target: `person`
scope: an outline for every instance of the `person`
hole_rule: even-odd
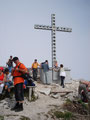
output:
[[[58,69],[56,68],[58,68],[58,64],[57,61],[54,61],[54,68]]]
[[[41,64],[41,69],[42,67],[45,77],[45,83],[48,84],[47,77],[47,75],[49,68],[48,60],[44,60],[46,61]]]
[[[63,64],[61,64],[60,67],[60,73],[61,85],[64,89],[65,86],[64,85],[64,82],[66,75]]]
[[[31,66],[33,73],[33,78],[36,82],[37,80],[37,69],[39,65],[37,61],[37,59],[35,59],[33,65],[32,63],[32,68]]]
[[[15,95],[16,103],[14,107],[12,108],[11,109],[11,110],[15,110],[15,112],[23,111],[23,107],[24,95],[24,90],[23,86],[24,82],[24,77],[23,79],[22,74],[27,73],[27,69],[24,64],[23,64],[20,62],[18,57],[14,57],[13,60],[13,62],[17,65],[12,69],[12,73],[11,73],[13,77],[15,90]]]
[[[4,87],[4,80],[3,82],[4,78],[3,67],[0,67],[0,93],[1,95]]]
[[[10,58],[6,64],[8,65],[9,72],[11,72],[13,67],[13,60],[12,62],[13,57],[11,55]]]
[[[78,89],[79,97],[83,102],[87,102],[90,101],[89,93],[90,91],[89,89],[90,85],[90,81],[81,80],[80,82],[79,80],[79,88]]]
[[[59,69],[57,59],[56,61],[55,59],[54,64],[53,70],[56,72],[57,72],[61,69]]]
[[[7,97],[11,98],[10,93],[10,87],[13,85],[11,73],[9,73],[9,69],[7,68],[5,68],[4,73],[4,81],[5,91],[5,95],[7,95]]]

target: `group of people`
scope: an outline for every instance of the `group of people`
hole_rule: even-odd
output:
[[[32,63],[32,68],[31,66],[33,73],[33,79],[37,81],[37,77],[38,67],[42,68],[45,76],[45,81],[46,79],[45,83],[47,84],[48,83],[47,79],[47,75],[49,70],[49,67],[48,60],[45,60],[45,62],[43,62],[40,64],[38,64],[37,59],[35,59],[33,65]],[[63,64],[60,64],[60,68],[59,69],[58,64],[56,60],[54,63],[54,66],[53,70],[58,71],[59,71],[60,74],[59,74],[61,82],[61,85],[64,89],[65,85],[64,87],[64,82],[66,75]]]
[[[15,93],[15,97],[16,103],[14,107],[12,108],[11,109],[11,110],[15,110],[17,112],[24,110],[23,109],[24,93],[24,87],[23,89],[24,81],[24,77],[23,79],[22,74],[27,73],[28,73],[28,71],[24,64],[20,62],[18,57],[13,57],[12,59],[11,55],[9,60],[11,60],[7,62],[8,67],[4,69],[3,67],[0,67],[0,90],[2,94],[3,89],[5,93],[6,91],[6,95],[10,96],[10,86],[13,85],[14,85]],[[13,67],[13,62],[15,63],[15,67]],[[12,78],[13,76],[13,82],[12,80],[11,76]]]
[[[4,70],[3,67],[0,67],[0,90],[2,93],[4,87],[5,92],[7,92],[7,94],[10,98],[10,86],[13,85],[14,85],[15,93],[15,97],[16,103],[14,107],[10,109],[13,111],[13,110],[17,112],[22,111],[23,109],[24,93],[24,87],[23,87],[25,79],[24,81],[24,78],[22,76],[24,75],[22,74],[27,74],[29,73],[28,70],[24,64],[20,62],[18,57],[14,57],[10,56],[10,58],[7,63],[7,66]],[[33,73],[33,78],[36,82],[37,81],[37,77],[38,67],[42,68],[44,73],[45,73],[46,81],[47,84],[47,73],[49,69],[49,67],[48,60],[45,60],[45,62],[43,62],[40,64],[39,65],[36,58],[33,63],[31,68]],[[60,67],[60,72],[61,82],[61,86],[64,87],[64,80],[66,75],[63,67],[63,64],[61,64]],[[59,67],[58,66],[57,62],[55,62],[55,68]],[[13,67],[13,62],[15,65],[15,67]],[[13,82],[12,80],[13,77]]]

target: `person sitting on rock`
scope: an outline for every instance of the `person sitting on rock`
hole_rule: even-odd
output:
[[[4,79],[5,91],[7,96],[10,97],[10,87],[13,85],[11,73],[9,73],[9,69],[7,68],[5,68],[4,73]]]

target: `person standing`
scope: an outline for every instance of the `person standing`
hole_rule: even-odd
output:
[[[16,64],[15,68],[12,69],[12,74],[14,81],[15,93],[16,105],[10,110],[15,110],[15,112],[18,112],[23,110],[23,106],[24,96],[24,92],[23,88],[24,78],[23,79],[22,74],[27,73],[27,69],[24,64],[23,64],[20,62],[18,57],[14,57],[13,60],[13,62]]]
[[[13,67],[13,60],[12,62],[13,57],[11,55],[10,58],[6,64],[8,65],[9,72],[11,72]]]
[[[33,64],[32,65],[33,77],[34,80],[37,81],[37,75],[38,69],[37,69],[39,65],[37,61],[37,59],[35,59]]]
[[[63,64],[61,64],[60,67],[60,77],[61,81],[61,85],[64,89],[64,82],[66,75]]]
[[[54,68],[58,69],[56,68],[58,68],[58,64],[57,61],[54,61]]]
[[[43,70],[45,78],[45,83],[48,84],[47,78],[48,74],[49,67],[48,60],[45,60],[45,62],[41,64],[41,67]]]

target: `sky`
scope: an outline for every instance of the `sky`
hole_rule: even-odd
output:
[[[71,77],[74,79],[83,79],[88,80],[90,81],[90,30],[90,0],[0,0],[0,66],[5,66],[8,59],[9,59],[10,55],[19,57],[19,60],[23,63],[24,63],[26,67],[31,67],[32,63],[33,63],[34,59],[37,59],[39,64],[40,63],[46,60],[50,61],[49,62],[49,66],[51,66],[52,61],[51,50],[51,31],[45,30],[40,30],[34,29],[34,25],[36,24],[43,25],[47,25],[51,26],[51,14],[55,14],[56,20],[56,27],[67,27],[72,28],[72,33],[56,31],[56,58],[57,56],[58,65],[62,64],[67,68],[71,69]]]

